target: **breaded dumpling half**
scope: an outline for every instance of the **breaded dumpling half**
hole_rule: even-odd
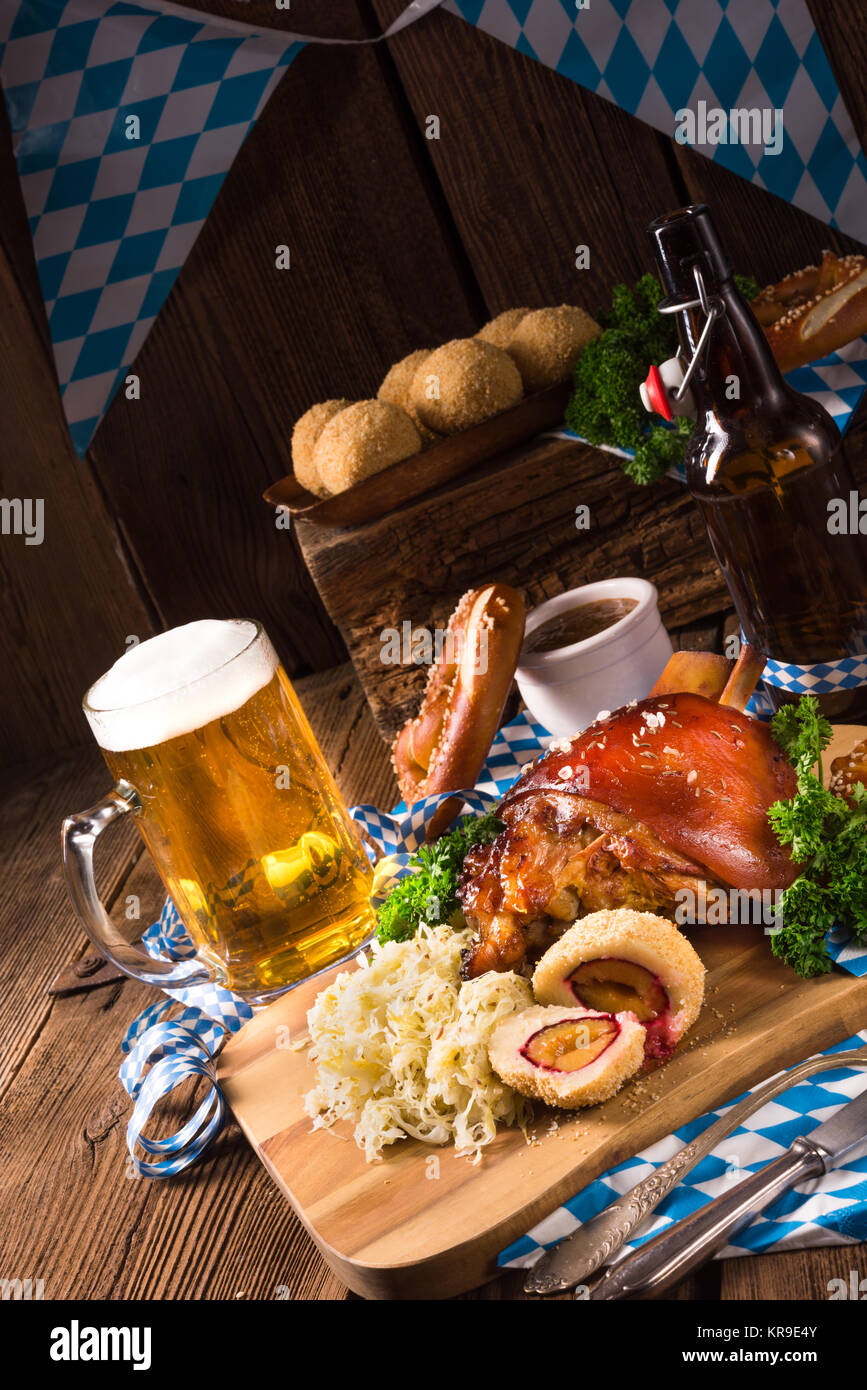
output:
[[[647,1029],[647,1056],[666,1058],[698,1017],[704,1000],[705,968],[695,949],[671,921],[658,915],[626,909],[606,910],[590,914],[573,924],[541,958],[533,975],[533,991],[540,1004],[567,1006],[571,1003],[599,1009],[631,1011]]]
[[[563,1108],[575,1109],[593,1105],[614,1095],[626,1080],[642,1069],[645,1052],[645,1031],[634,1015],[627,1012],[615,1015],[576,1006],[533,1007],[500,1022],[487,1042],[491,1066],[503,1081],[523,1094]]]

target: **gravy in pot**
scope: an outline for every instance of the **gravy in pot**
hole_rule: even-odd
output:
[[[598,599],[582,604],[557,614],[543,623],[527,637],[523,648],[526,653],[541,653],[556,650],[587,639],[600,633],[621,620],[637,606],[638,601],[632,597]]]

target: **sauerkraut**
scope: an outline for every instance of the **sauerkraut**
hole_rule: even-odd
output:
[[[354,1122],[354,1138],[369,1162],[381,1158],[383,1147],[409,1135],[433,1146],[454,1142],[456,1154],[480,1161],[483,1147],[495,1137],[497,1125],[518,1125],[526,1132],[533,1106],[494,1074],[488,1058],[487,1041],[496,1023],[534,1003],[529,983],[513,973],[490,972],[465,983],[460,978],[461,953],[472,940],[472,931],[422,925],[412,940],[373,946],[370,956],[359,958],[359,967],[342,972],[317,998],[308,1015],[312,1059],[316,1065],[317,1083],[304,1099],[315,1128],[328,1128],[340,1119]]]

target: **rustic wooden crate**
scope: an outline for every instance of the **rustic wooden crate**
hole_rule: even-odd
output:
[[[663,621],[675,629],[728,608],[728,595],[691,497],[680,484],[669,480],[645,489],[628,481],[616,457],[573,441],[543,438],[486,464],[460,480],[362,526],[338,530],[297,520],[297,535],[310,572],[329,613],[342,632],[379,729],[388,739],[417,708],[426,675],[426,667],[382,663],[384,629],[443,627],[464,590],[495,579],[523,590],[529,607],[578,584],[620,575],[638,575],[658,584]],[[589,507],[589,530],[576,528],[576,506]]]
[[[417,709],[426,677],[426,667],[383,664],[381,636],[385,628],[443,627],[464,590],[494,580],[510,583],[523,592],[529,608],[578,584],[623,575],[644,577],[657,585],[663,621],[673,633],[731,609],[730,596],[709,544],[701,516],[686,487],[671,479],[643,488],[627,479],[616,456],[574,441],[542,437],[483,465],[456,481],[361,527],[338,530],[297,520],[297,535],[307,564],[327,610],[342,632],[380,732],[389,739]],[[867,478],[867,408],[862,407],[847,437],[847,451],[862,487]],[[590,529],[576,529],[576,506],[589,507]]]

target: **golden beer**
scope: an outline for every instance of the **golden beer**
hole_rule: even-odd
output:
[[[263,1000],[353,952],[371,933],[376,922],[369,901],[373,872],[289,681],[263,631],[254,623],[195,623],[133,648],[89,693],[84,707],[114,780],[135,790],[137,824],[200,957],[213,966],[218,982],[250,999]],[[163,660],[154,671],[147,649],[169,638],[169,666],[185,678],[177,687]],[[145,699],[117,704],[112,697],[112,675],[116,692],[141,691]]]

